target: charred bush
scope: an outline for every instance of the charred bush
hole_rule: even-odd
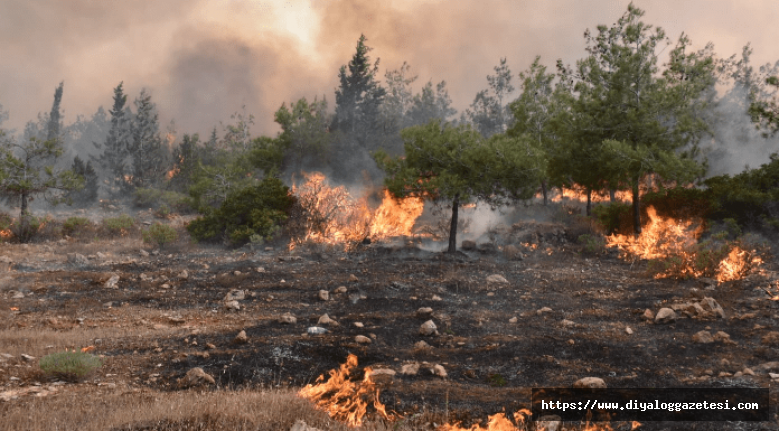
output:
[[[271,239],[280,232],[281,226],[287,219],[295,198],[289,194],[289,190],[279,179],[268,177],[257,185],[245,188],[229,194],[221,206],[217,209],[207,210],[207,213],[191,222],[187,227],[188,232],[198,241],[211,241],[223,239],[230,245],[239,246],[251,241],[257,242],[260,238],[267,240]]]

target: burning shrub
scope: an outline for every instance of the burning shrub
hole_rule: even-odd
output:
[[[123,214],[117,217],[108,218],[104,218],[103,222],[103,226],[107,229],[110,234],[114,235],[118,234],[122,236],[126,235],[128,231],[135,223],[134,219],[128,214]]]
[[[80,381],[97,369],[102,366],[102,361],[98,357],[85,352],[69,351],[48,354],[40,360],[40,367],[45,373],[67,381],[76,382]]]
[[[178,233],[173,227],[159,223],[156,223],[142,233],[143,239],[145,243],[156,243],[161,247],[178,239]]]
[[[255,186],[248,187],[228,195],[219,209],[211,210],[203,217],[199,217],[188,225],[187,230],[198,241],[214,240],[224,237],[231,245],[241,245],[249,241],[255,234],[269,240],[280,231],[279,226],[287,220],[288,213],[295,200],[289,193],[289,189],[277,178],[268,177]]]
[[[0,242],[10,239],[13,234],[10,228],[13,224],[13,220],[11,216],[5,213],[0,213]]]

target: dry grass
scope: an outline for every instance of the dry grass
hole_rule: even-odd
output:
[[[27,398],[24,402],[0,403],[0,430],[27,430],[31,431],[68,430],[88,431],[123,430],[266,430],[270,431],[287,430],[299,419],[305,420],[307,424],[324,430],[345,431],[351,429],[345,425],[334,421],[324,413],[315,409],[311,403],[296,396],[294,392],[287,390],[253,390],[204,392],[190,391],[168,393],[153,391],[133,391],[102,393],[100,389],[84,386],[81,392],[71,392],[39,398]],[[367,424],[363,429],[369,430],[404,429],[393,425]]]

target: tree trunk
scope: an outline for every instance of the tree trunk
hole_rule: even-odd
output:
[[[592,200],[591,198],[592,194],[592,190],[588,188],[587,191],[587,197],[586,212],[586,216],[591,216],[591,206]]]
[[[18,239],[23,243],[27,243],[29,239],[29,225],[28,202],[29,196],[27,192],[22,192],[20,197],[21,201],[21,206],[19,222]]]
[[[614,189],[610,189],[609,192],[610,203],[612,203],[612,205],[615,201],[615,191]]]
[[[641,234],[640,204],[639,187],[638,181],[636,181],[633,186],[632,194],[633,206],[634,231],[636,236]]]
[[[548,199],[548,191],[547,187],[546,180],[542,180],[541,182],[541,186],[543,197],[543,205],[547,207]]]
[[[459,199],[459,194],[455,194],[452,205],[452,215],[450,227],[449,243],[448,248],[448,253],[456,253],[456,239],[458,219]]]

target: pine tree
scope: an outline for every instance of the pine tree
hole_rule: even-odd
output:
[[[489,88],[478,92],[470,107],[462,118],[471,122],[474,126],[485,138],[494,134],[505,132],[507,128],[511,126],[511,114],[508,108],[508,99],[514,88],[511,83],[512,77],[506,58],[501,58],[499,65],[494,67],[495,75],[487,76]]]
[[[166,160],[166,149],[163,145],[159,130],[159,122],[155,104],[151,102],[151,95],[144,89],[134,103],[136,107],[136,113],[133,119],[132,128],[132,139],[129,149],[132,166],[132,184],[136,187],[151,187],[156,185],[163,179]]]
[[[111,117],[108,135],[102,144],[93,141],[94,145],[101,153],[98,157],[91,157],[109,179],[109,186],[113,194],[126,190],[128,183],[125,176],[129,174],[127,167],[127,160],[131,139],[131,111],[126,107],[127,95],[123,93],[122,82],[114,88],[113,107],[109,112]]]
[[[55,90],[54,100],[52,108],[48,119],[46,140],[60,139],[60,131],[62,127],[61,120],[61,115],[60,108],[63,91],[64,82],[61,82]]]

